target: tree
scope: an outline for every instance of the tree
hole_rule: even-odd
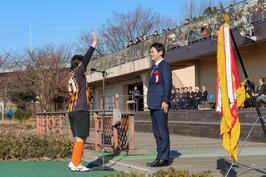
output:
[[[103,54],[111,53],[119,51],[125,48],[130,40],[134,40],[138,37],[141,37],[145,35],[148,36],[156,30],[159,31],[165,28],[174,26],[173,20],[169,18],[160,16],[160,15],[154,12],[150,9],[145,9],[139,5],[135,10],[126,13],[122,13],[114,12],[111,18],[103,25],[97,30],[99,41],[97,47],[100,53]],[[85,33],[81,35],[82,46],[80,47],[87,49],[91,43],[90,36],[90,31],[89,33]]]
[[[2,70],[4,63],[3,58],[1,57],[4,57],[0,55],[0,72]]]
[[[186,0],[186,7],[184,13],[185,13],[185,17],[189,19],[193,19],[191,18],[196,17],[199,15],[196,15],[197,11],[198,10],[194,0]]]
[[[205,12],[205,8],[206,9],[213,6],[213,1],[211,0],[201,0],[199,6],[199,16],[205,15],[204,10]]]
[[[218,12],[218,10],[217,5],[218,7],[220,2],[226,7],[228,6],[230,1],[228,0],[217,1],[209,0],[201,0],[196,3],[195,0],[186,0],[184,6],[180,6],[180,9],[186,9],[179,12],[184,13],[180,15],[184,17],[184,19],[196,19],[201,16],[210,15],[211,15]]]
[[[56,97],[61,96],[65,97],[67,89],[66,86],[66,82],[68,74],[68,69],[65,67],[69,58],[70,54],[70,48],[66,46],[63,46],[56,49],[52,45],[48,45],[41,48],[37,48],[33,50],[27,50],[19,54],[11,53],[6,54],[13,63],[13,72],[16,76],[13,81],[9,83],[9,94],[11,98],[15,101],[29,102],[38,103],[39,107],[41,111],[51,111],[51,104]],[[17,60],[19,57],[19,61]]]
[[[2,54],[0,54],[0,72],[4,72],[6,69],[7,61],[6,60],[6,56]]]
[[[218,8],[216,7],[212,7],[211,6],[207,7],[203,12],[203,15],[207,15],[205,16],[216,14],[218,12]]]

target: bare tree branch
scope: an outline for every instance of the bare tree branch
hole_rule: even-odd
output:
[[[134,40],[138,37],[147,36],[156,30],[159,31],[164,28],[173,27],[174,25],[173,21],[169,18],[160,16],[160,15],[154,12],[150,9],[145,9],[139,6],[134,10],[126,13],[122,13],[114,12],[111,18],[103,25],[97,30],[99,41],[97,48],[102,54],[106,54],[116,52],[121,50],[125,48],[130,40]],[[81,39],[82,43],[80,47],[87,49],[91,42],[89,33],[85,33],[81,35]]]
[[[61,96],[65,96],[66,90],[66,82],[68,71],[65,66],[69,61],[70,54],[71,48],[68,46],[62,46],[56,49],[51,45],[47,45],[43,47],[30,50],[25,50],[22,54],[12,53],[7,53],[6,55],[9,59],[10,63],[13,63],[13,68],[12,70],[16,77],[9,85],[9,94],[11,98],[17,95],[28,95],[34,103],[38,102],[41,111],[47,111],[51,110],[51,104],[56,97]],[[19,61],[17,60],[19,57]]]

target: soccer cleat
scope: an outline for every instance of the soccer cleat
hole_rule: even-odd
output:
[[[70,171],[83,172],[90,171],[90,169],[80,164],[81,165],[75,166],[71,161],[68,165],[68,169],[69,167]]]
[[[68,165],[68,168],[71,168],[76,166],[70,161]]]

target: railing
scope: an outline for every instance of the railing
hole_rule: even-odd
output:
[[[137,44],[131,46],[120,51],[89,62],[91,66],[100,70],[113,67],[119,65],[132,61],[143,58],[148,56],[149,52],[150,45],[155,42],[160,42],[164,44],[167,49],[186,46],[196,41],[208,38],[212,38],[216,37],[219,27],[224,22],[223,17],[223,13],[217,12],[215,14],[203,17],[198,18],[188,24],[177,27],[163,34],[156,36],[151,37]],[[243,4],[248,1],[243,1],[225,9],[228,11],[231,18],[231,26],[233,29],[240,28],[249,24],[258,22],[259,21],[264,21],[266,16],[265,5],[257,8],[257,5],[255,1],[251,1],[251,2],[248,6]],[[208,27],[206,33],[201,33],[201,28],[203,28],[206,23]]]
[[[148,111],[147,99],[147,95],[139,95],[135,97],[131,95],[118,95],[120,96],[106,97],[105,104],[105,109],[109,114],[112,113],[114,108],[120,109],[122,112],[135,113],[133,112],[144,111]],[[206,102],[202,101],[196,100],[196,98],[184,98],[179,101],[176,101],[176,99],[172,98],[173,96],[171,93],[170,110],[193,109],[198,109],[199,104],[202,111],[205,108],[209,108],[213,109],[214,101],[215,103],[214,96],[211,92],[210,92],[206,104],[202,104]],[[102,101],[100,109],[95,108],[95,109],[90,110],[95,112],[95,111],[103,109],[102,108]],[[110,100],[114,100],[111,103]]]
[[[36,117],[36,121],[37,133],[40,134],[51,134],[49,133],[56,134],[60,134],[67,133],[71,134],[68,121],[68,113],[66,112],[49,112],[47,113],[37,113]]]
[[[133,114],[123,113],[121,120],[120,125],[116,128],[112,126],[112,120],[113,116],[110,114],[105,115],[103,124],[104,123],[105,132],[103,135],[103,127],[101,127],[102,116],[95,112],[91,112],[90,118],[89,118],[92,123],[92,126],[91,130],[94,131],[94,136],[92,144],[95,151],[99,152],[103,144],[104,144],[108,147],[112,148],[114,150],[134,150],[135,146],[134,131],[134,118]],[[49,113],[37,113],[36,117],[37,133],[40,134],[69,134],[70,137],[72,137],[68,119],[68,112],[51,112]],[[105,141],[103,141],[103,136],[104,138]]]
[[[147,95],[139,95],[135,96],[131,95],[120,95],[118,99],[118,101],[124,104],[125,105],[121,105],[120,103],[120,108],[126,111],[127,112],[134,111],[132,112],[143,111],[147,110]]]
[[[102,116],[100,115],[94,114],[92,118],[94,121],[95,125],[94,130],[95,128],[95,136],[94,147],[95,151],[99,152],[101,149],[101,147],[104,143],[106,147],[110,147],[115,150],[134,150],[135,146],[134,131],[134,118],[133,114],[122,114],[121,124],[116,128],[112,126],[112,116],[108,115],[104,117],[104,122],[103,122],[105,130],[103,135],[103,129],[101,126]]]
[[[135,97],[132,95],[119,95],[115,96],[106,96],[105,99],[105,110],[108,112],[112,112],[114,108],[120,109],[123,112],[129,112],[142,111],[147,109],[147,106],[145,107],[147,95],[139,95]],[[97,105],[93,106],[92,111],[98,110],[102,110],[102,97],[100,100],[100,105],[99,107],[95,106]]]

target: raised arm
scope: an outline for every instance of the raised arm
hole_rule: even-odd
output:
[[[93,32],[92,35],[92,43],[90,47],[84,56],[82,62],[83,66],[86,68],[89,62],[96,47],[97,43],[97,37],[95,32]]]

